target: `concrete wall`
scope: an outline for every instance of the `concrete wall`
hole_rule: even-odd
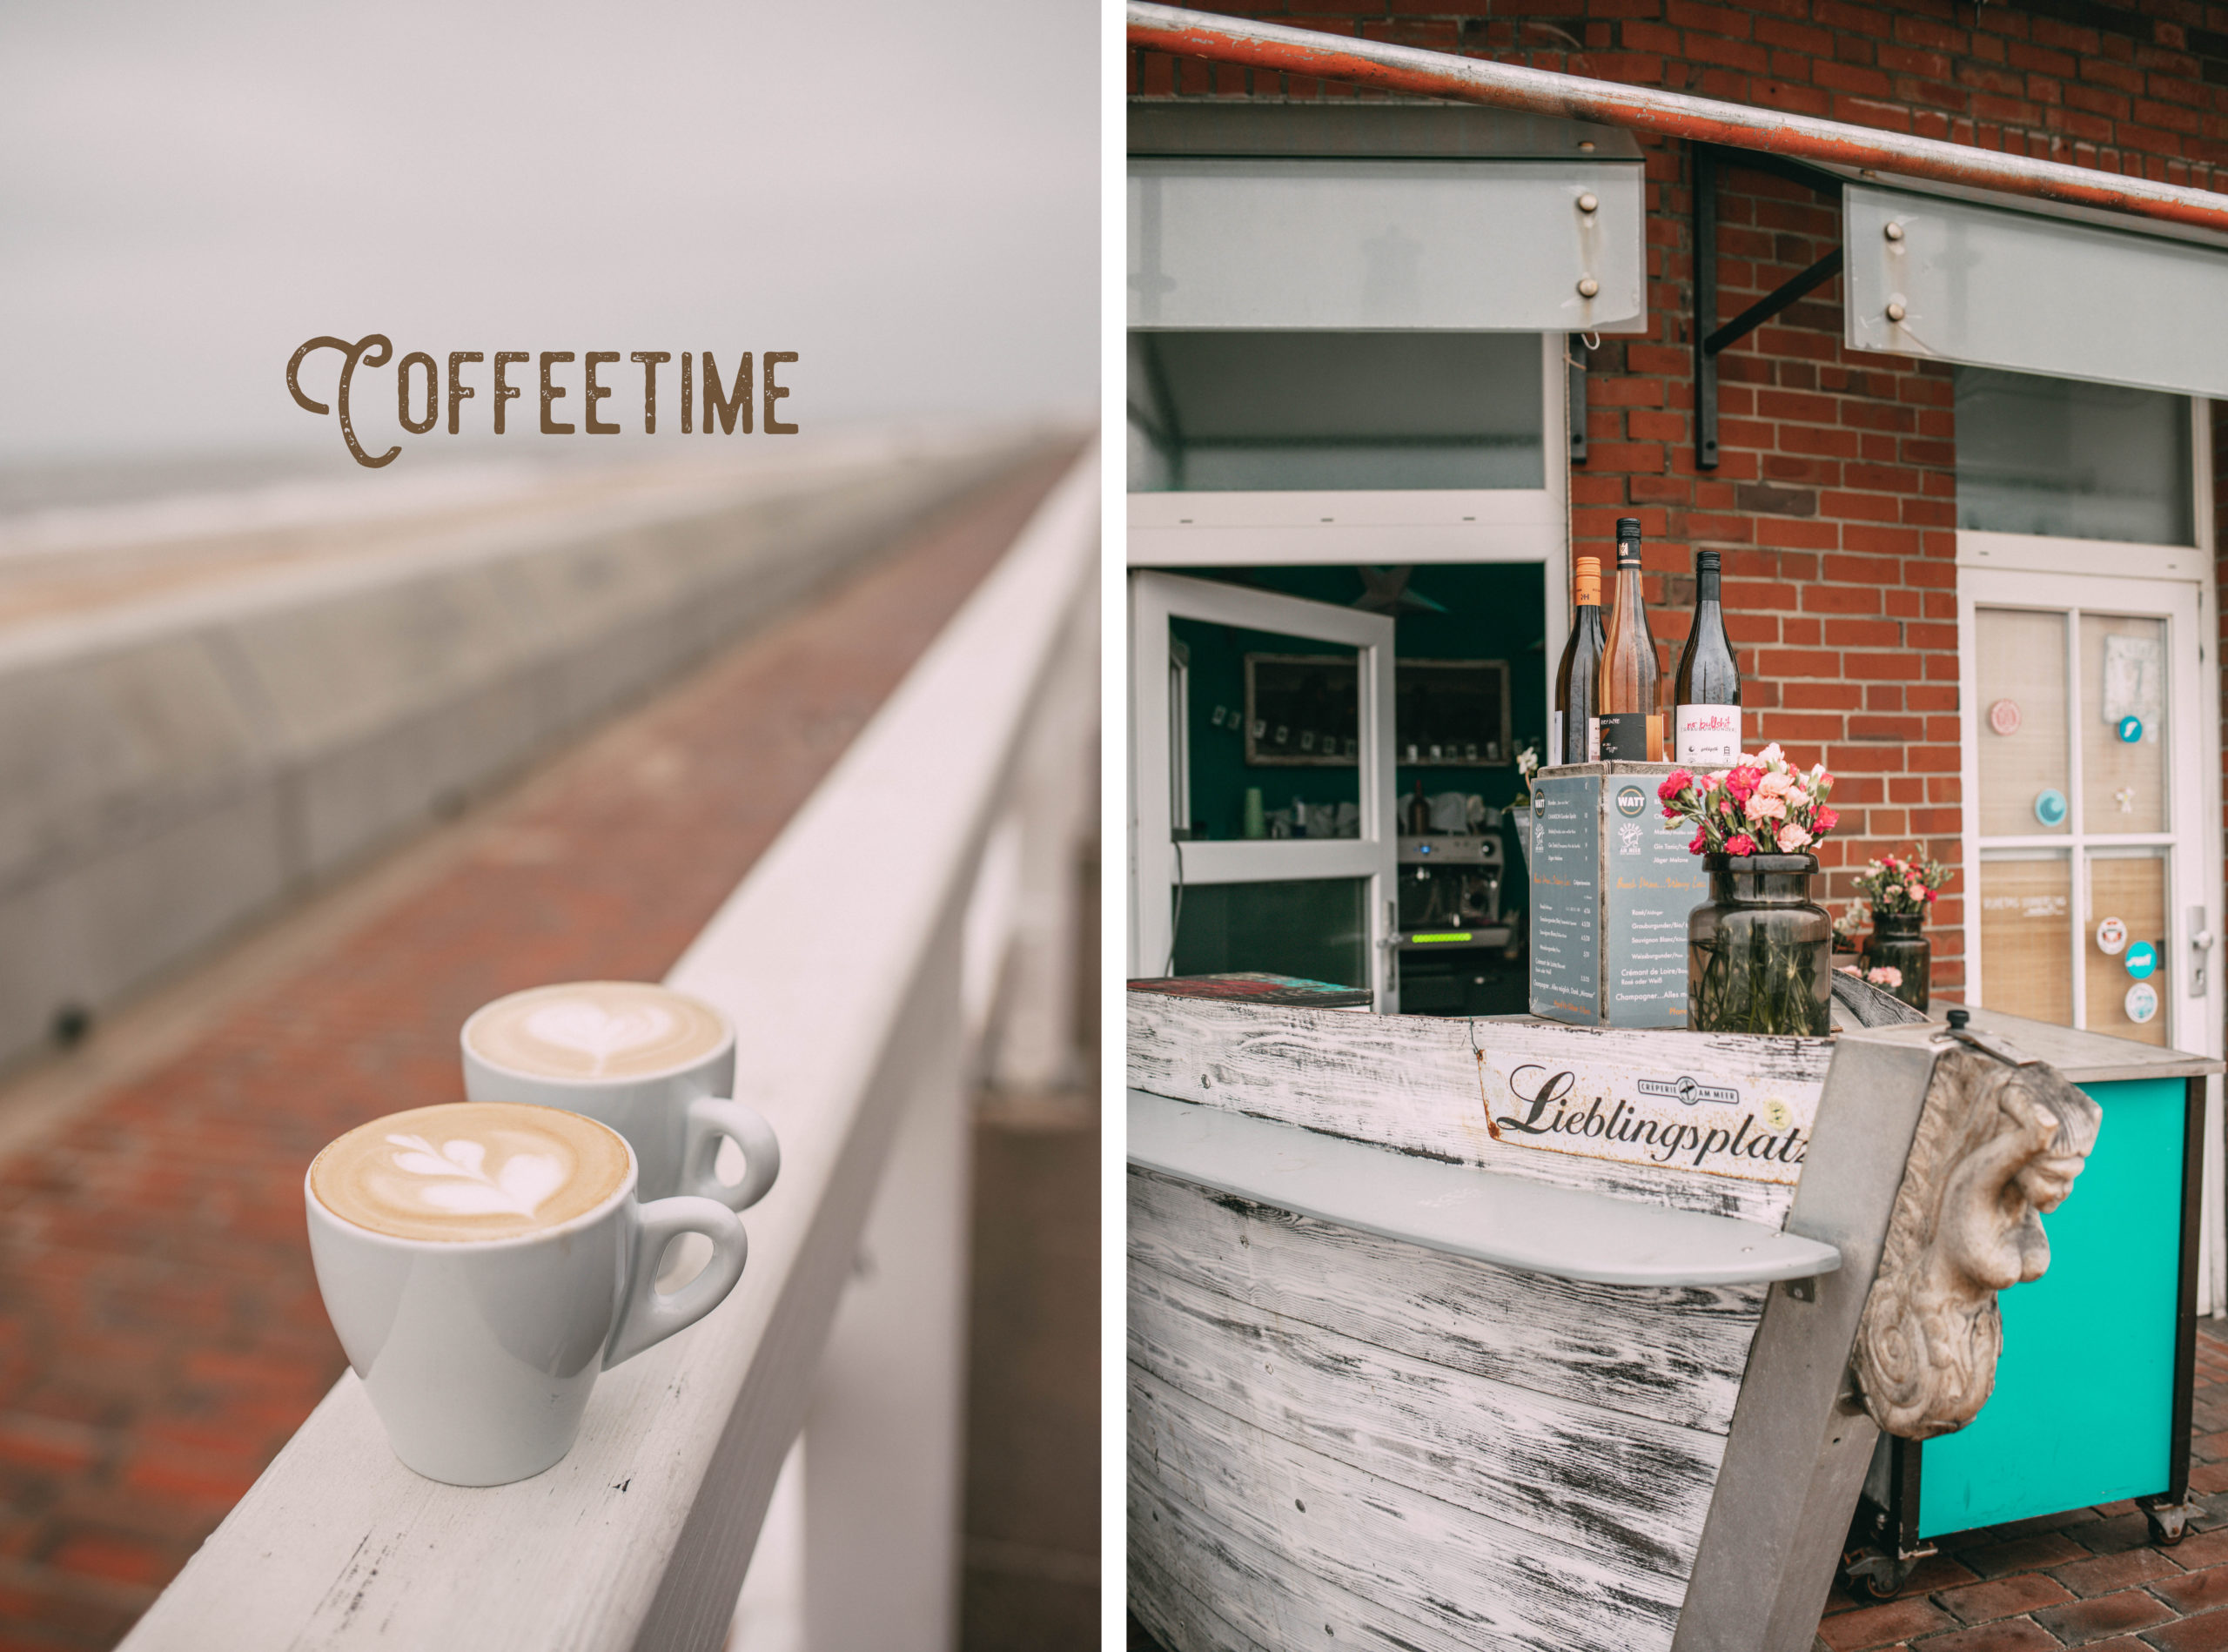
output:
[[[1013,462],[1027,444],[1009,440],[769,476],[712,480],[579,514],[563,530],[476,527],[433,537],[409,553],[301,568],[0,636],[0,1061],[48,1038],[64,1005],[96,1010],[520,766],[860,562],[931,509]]]

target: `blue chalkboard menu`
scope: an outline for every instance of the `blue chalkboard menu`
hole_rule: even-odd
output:
[[[1663,820],[1654,791],[1669,764],[1596,763],[1544,771],[1534,778],[1530,875],[1532,914],[1530,1008],[1538,1016],[1569,1024],[1648,1029],[1683,1027],[1687,1011],[1687,920],[1694,907],[1708,897],[1708,879],[1700,859],[1688,852],[1687,830]]]
[[[1530,996],[1532,1013],[1560,1021],[1597,1024],[1600,1018],[1601,788],[1599,780],[1587,775],[1550,779],[1544,774],[1534,778],[1533,836],[1529,870],[1532,921]]]

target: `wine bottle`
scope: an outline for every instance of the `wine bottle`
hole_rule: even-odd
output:
[[[1555,694],[1556,762],[1580,763],[1594,761],[1598,735],[1595,722],[1597,675],[1603,648],[1599,558],[1577,558],[1574,621],[1558,668]]]
[[[1674,760],[1681,764],[1717,769],[1732,767],[1742,749],[1740,674],[1721,616],[1721,554],[1706,550],[1696,553],[1696,608],[1675,677]]]
[[[1662,717],[1658,708],[1659,665],[1647,623],[1641,585],[1641,526],[1637,519],[1625,518],[1617,521],[1616,600],[1614,613],[1608,622],[1598,674],[1597,713],[1600,732],[1598,754],[1601,762],[1663,760]]]

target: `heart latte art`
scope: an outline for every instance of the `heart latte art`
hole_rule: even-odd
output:
[[[627,1146],[616,1133],[593,1119],[560,1110],[499,1101],[434,1106],[388,1116],[359,1127],[327,1146],[312,1164],[309,1183],[315,1196],[329,1211],[358,1226],[405,1239],[462,1240],[509,1238],[554,1227],[598,1207],[624,1185],[629,1165]]]
[[[511,995],[477,1011],[465,1028],[465,1041],[476,1056],[493,1065],[534,1077],[567,1079],[630,1078],[665,1072],[713,1054],[728,1038],[724,1019],[707,1004],[656,984],[638,983],[591,982],[548,986]]]

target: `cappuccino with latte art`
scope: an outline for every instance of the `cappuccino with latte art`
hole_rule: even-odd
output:
[[[417,1109],[374,1120],[330,1143],[312,1165],[309,1185],[317,1199],[335,1215],[372,1232],[410,1239],[465,1241],[511,1238],[560,1226],[603,1205],[625,1186],[629,1169],[627,1146],[615,1132],[591,1118],[556,1109],[501,1102],[470,1102]]]
[[[735,1099],[735,1037],[726,1015],[701,1000],[650,982],[590,981],[553,984],[515,992],[480,1008],[467,1019],[460,1036],[466,1093],[472,1101],[518,1103],[566,1110],[592,1118],[618,1132],[635,1152],[641,1197],[655,1199],[679,1193],[715,1199],[740,1212],[756,1202],[774,1185],[781,1158],[774,1132],[757,1111]]]
[[[716,1053],[729,1037],[724,1017],[698,1000],[653,984],[622,982],[584,982],[548,986],[513,994],[482,1009],[467,1022],[463,1037],[469,1051],[493,1066],[541,1079],[586,1080],[647,1078],[690,1064]]]
[[[725,1298],[742,1273],[748,1246],[739,1220],[726,1205],[703,1198],[639,1199],[635,1161],[623,1136],[598,1120],[561,1109],[503,1099],[413,1108],[364,1124],[325,1146],[305,1173],[305,1199],[312,1260],[332,1324],[400,1461],[418,1473],[451,1484],[489,1487],[538,1474],[562,1458],[574,1440],[597,1374],[691,1324]],[[656,1288],[659,1259],[683,1235],[708,1243],[711,1258],[695,1278],[668,1293]]]

